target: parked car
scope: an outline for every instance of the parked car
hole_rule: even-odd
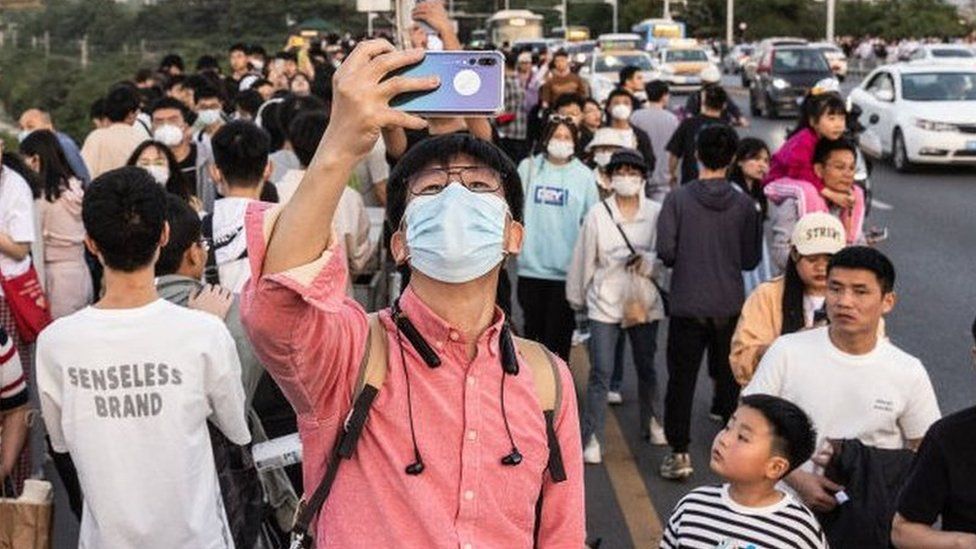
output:
[[[589,66],[584,67],[579,74],[588,80],[591,90],[591,95],[599,102],[604,102],[609,94],[619,84],[619,71],[625,67],[632,65],[637,67],[644,73],[644,77],[647,82],[659,77],[659,73],[655,69],[654,63],[650,54],[639,50],[614,50],[608,51],[596,50],[592,56]]]
[[[849,101],[861,109],[860,123],[865,127],[859,143],[866,154],[876,157],[890,157],[895,168],[900,171],[908,171],[918,164],[963,164],[976,165],[976,69],[957,65],[908,63],[883,66],[870,73],[863,83],[851,92]]]
[[[726,74],[739,74],[743,69],[743,65],[748,61],[750,56],[755,51],[755,46],[751,44],[737,44],[726,55],[722,62],[722,68]]]
[[[749,97],[750,111],[753,116],[777,117],[798,114],[800,102],[814,84],[822,80],[834,78],[833,73],[821,51],[813,46],[774,46],[765,50],[750,80],[749,87]]]
[[[838,46],[834,44],[825,42],[811,44],[811,46],[820,50],[823,54],[835,76],[842,82],[846,77],[848,72],[848,60],[842,49]]]
[[[704,48],[700,47],[667,47],[660,50],[658,58],[659,62],[658,67],[661,73],[660,78],[669,84],[672,92],[693,91],[700,89],[702,82],[700,75],[706,68],[714,66]]]
[[[908,58],[908,62],[915,63],[919,62],[928,63],[935,61],[958,61],[963,62],[970,61],[976,64],[976,52],[969,47],[964,45],[942,44],[928,44],[920,46],[911,53]]]
[[[767,54],[771,48],[782,46],[797,45],[804,45],[809,42],[803,38],[783,37],[775,37],[762,40],[757,46],[755,50],[744,63],[742,68],[741,75],[742,87],[748,87],[758,65],[758,60]]]

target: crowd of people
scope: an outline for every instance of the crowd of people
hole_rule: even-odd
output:
[[[974,410],[942,418],[925,366],[887,339],[883,317],[896,306],[895,267],[865,233],[865,194],[854,182],[856,151],[844,102],[837,91],[812,91],[789,138],[778,150],[735,129],[746,123],[719,82],[708,83],[675,115],[668,85],[626,67],[604,104],[595,101],[563,52],[506,51],[505,110],[493,118],[424,118],[388,107],[393,96],[436,88],[437,78],[386,78],[387,74],[422,59],[423,48],[396,50],[385,40],[331,43],[269,55],[259,45],[230,46],[226,75],[215,57],[202,56],[191,74],[177,54],[109,89],[91,108],[92,130],[79,146],[40,108],[21,113],[18,151],[4,150],[0,172],[0,416],[0,477],[13,495],[51,459],[80,523],[80,547],[284,547],[290,535],[328,547],[584,547],[585,540],[584,467],[603,462],[608,406],[622,403],[623,367],[635,365],[640,424],[626,425],[650,444],[670,448],[657,473],[668,481],[692,479],[692,405],[703,360],[712,381],[710,417],[720,424],[707,465],[725,483],[690,489],[667,520],[661,547],[908,547],[976,547]],[[354,299],[355,276],[386,269],[400,272],[403,291],[377,312]],[[415,44],[424,47],[432,30],[447,50],[461,45],[442,5],[428,1],[417,6]],[[250,453],[253,446],[299,433],[302,463],[257,468]],[[384,231],[372,231],[367,208],[385,207]],[[47,299],[25,304],[18,291],[41,286]],[[54,323],[30,330],[39,307]],[[658,359],[666,362],[667,380],[655,375]],[[29,410],[39,410],[44,421],[28,425]]]

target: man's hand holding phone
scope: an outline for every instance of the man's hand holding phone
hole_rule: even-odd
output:
[[[390,72],[418,63],[424,58],[425,52],[421,49],[398,51],[387,40],[369,40],[359,44],[337,70],[333,78],[333,100],[330,124],[320,145],[318,154],[352,156],[356,162],[370,152],[378,138],[382,127],[400,127],[418,130],[428,126],[423,118],[389,107],[390,100],[399,94],[415,91],[426,91],[434,89],[440,84],[436,76],[413,78],[400,75],[383,80]]]

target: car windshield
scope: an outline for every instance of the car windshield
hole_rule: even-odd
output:
[[[595,72],[599,73],[612,72],[618,72],[623,68],[627,66],[635,66],[642,70],[652,70],[652,65],[649,55],[636,53],[634,54],[605,54],[596,58]]]
[[[687,49],[685,50],[669,50],[666,54],[666,62],[705,62],[709,59],[703,50],[691,49]]]
[[[901,78],[903,99],[910,101],[976,101],[976,72],[942,72],[938,73],[923,73],[903,74]]]
[[[789,73],[816,72],[827,72],[830,70],[826,63],[823,55],[818,49],[808,48],[798,49],[781,49],[774,52],[772,71],[780,74]]]
[[[932,57],[937,58],[973,58],[976,54],[973,52],[965,49],[953,48],[943,48],[939,49],[932,49],[931,51]]]

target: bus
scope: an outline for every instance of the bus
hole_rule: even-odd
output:
[[[539,15],[528,10],[502,10],[495,13],[487,22],[487,28],[489,41],[499,47],[505,44],[512,44],[517,40],[541,39],[543,35],[543,16]]]
[[[666,45],[673,40],[680,40],[686,38],[686,27],[684,22],[667,19],[647,19],[632,27],[632,32],[640,34],[644,43],[644,48],[648,50],[653,50]]]

